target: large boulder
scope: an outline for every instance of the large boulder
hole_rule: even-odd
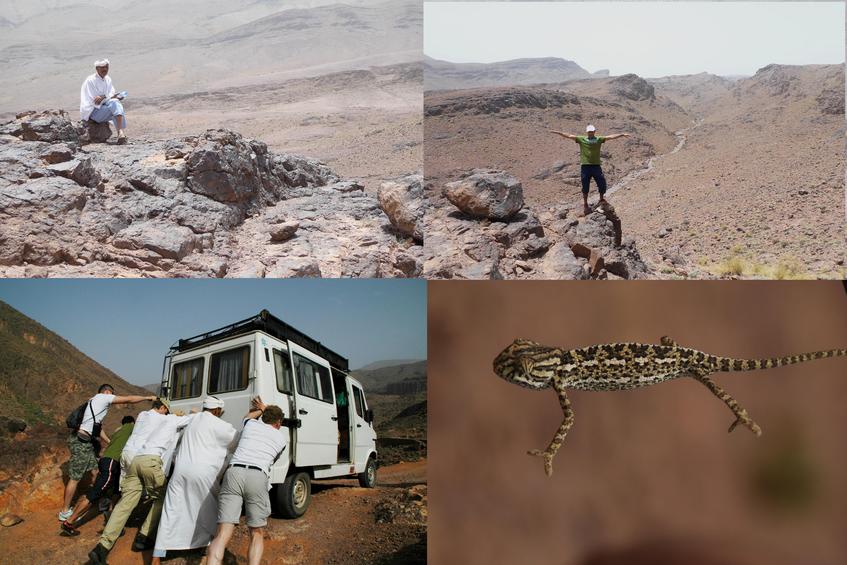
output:
[[[90,120],[85,123],[85,130],[89,142],[94,143],[104,143],[111,137],[113,133],[109,122],[100,123]]]
[[[113,245],[120,249],[147,249],[157,254],[161,257],[178,261],[182,259],[194,250],[198,245],[198,239],[190,229],[182,226],[177,226],[157,220],[153,220],[131,225],[117,234],[113,241]]]
[[[588,278],[587,273],[584,267],[585,262],[576,257],[566,242],[558,242],[551,247],[543,257],[540,269],[540,278],[560,280],[575,280]]]
[[[423,220],[425,205],[423,194],[423,182],[422,175],[415,174],[398,181],[383,182],[378,191],[378,198],[380,207],[388,217],[392,225],[405,235],[412,237],[415,241],[422,242],[424,238],[423,227]]]
[[[466,176],[460,180],[445,184],[443,193],[446,198],[461,211],[478,218],[486,218],[496,220],[507,220],[517,213],[524,205],[522,185],[514,176],[498,170],[475,169]]]

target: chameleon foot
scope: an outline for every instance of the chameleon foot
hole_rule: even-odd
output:
[[[752,431],[751,432],[758,437],[762,435],[762,431],[759,425],[755,423],[752,419],[746,418],[737,418],[731,425],[728,430],[730,433],[736,428],[738,424],[742,424]]]
[[[540,456],[544,458],[544,464],[545,472],[548,477],[552,476],[553,470],[553,461],[554,453],[547,451],[542,451],[537,449],[535,450],[529,450],[527,453],[532,456]]]

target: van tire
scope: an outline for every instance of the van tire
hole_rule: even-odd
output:
[[[361,473],[358,474],[358,478],[360,486],[366,488],[375,488],[377,481],[377,470],[375,458],[372,455],[368,460],[365,470]]]
[[[299,518],[305,513],[309,505],[311,496],[311,480],[308,473],[300,471],[289,475],[282,484],[276,486],[274,496],[278,513],[285,518]]]

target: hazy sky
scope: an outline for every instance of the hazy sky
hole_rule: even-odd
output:
[[[559,57],[571,60],[591,72],[608,68],[613,75],[632,73],[647,77],[706,72],[722,75],[751,75],[766,64],[830,64],[843,62],[845,49],[845,19],[844,2],[461,2],[425,2],[424,51],[429,57],[456,62],[487,63],[527,57]]]
[[[296,279],[224,280],[0,280],[0,299],[69,341],[78,349],[130,382],[141,385],[160,381],[163,358],[169,347],[179,339],[193,336],[258,314],[263,308],[349,359],[352,369],[383,359],[426,359],[426,282],[415,280],[301,280]]]

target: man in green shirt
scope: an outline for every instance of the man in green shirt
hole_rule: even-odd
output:
[[[600,193],[600,202],[605,202],[604,196],[607,188],[606,181],[601,168],[601,146],[606,141],[623,137],[630,137],[628,133],[613,134],[606,136],[595,136],[596,129],[594,125],[589,124],[586,128],[586,136],[580,136],[558,131],[550,131],[567,139],[575,140],[580,147],[581,178],[584,207],[584,214],[588,214],[590,210],[588,203],[588,197],[590,181],[593,177]]]
[[[79,530],[74,526],[74,522],[83,517],[92,504],[96,503],[107,502],[117,489],[120,477],[120,461],[121,453],[134,428],[135,419],[131,416],[125,416],[122,420],[122,425],[112,435],[109,443],[98,462],[98,474],[93,485],[87,493],[85,498],[77,506],[70,517],[60,525],[62,534],[68,536],[76,536],[80,534]]]

